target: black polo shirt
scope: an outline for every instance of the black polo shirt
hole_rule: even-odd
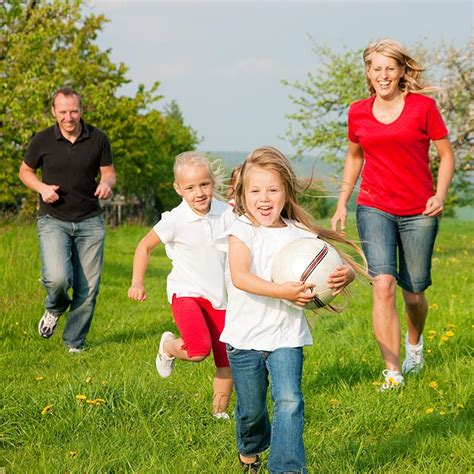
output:
[[[112,154],[110,144],[105,133],[81,120],[82,126],[82,133],[73,144],[63,137],[57,123],[35,135],[29,144],[23,161],[33,169],[41,169],[43,183],[59,186],[58,194],[61,199],[51,204],[45,203],[39,195],[39,209],[38,216],[48,214],[58,219],[71,222],[80,221],[92,217],[101,213],[98,198],[94,196],[100,167],[112,165]]]

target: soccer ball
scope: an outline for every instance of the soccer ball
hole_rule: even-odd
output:
[[[327,279],[337,266],[343,265],[342,259],[334,247],[319,238],[310,238],[309,237],[295,240],[286,245],[275,254],[272,262],[271,277],[273,282],[278,283],[282,283],[292,281],[301,281],[314,283],[317,294],[313,301],[307,304],[304,308],[309,309],[322,308],[331,302],[334,298],[332,291],[328,286]],[[302,307],[298,306],[292,302],[283,300],[286,303],[296,308],[301,309]]]

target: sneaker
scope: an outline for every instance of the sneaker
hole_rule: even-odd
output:
[[[381,386],[379,390],[381,392],[402,387],[404,384],[404,379],[402,375],[399,371],[394,371],[386,369],[382,373],[385,379],[385,381]]]
[[[220,420],[221,419],[226,420],[230,420],[230,416],[229,415],[227,412],[219,412],[217,413],[213,413],[213,417],[216,419]]]
[[[417,345],[411,345],[408,341],[408,334],[406,334],[405,339],[405,346],[406,352],[405,359],[402,365],[402,374],[414,373],[415,374],[421,370],[424,365],[423,346],[423,336],[421,336],[419,341]]]
[[[50,338],[56,331],[60,315],[56,316],[52,314],[47,310],[46,310],[43,315],[39,323],[38,328],[39,335],[45,338]]]
[[[84,347],[69,347],[67,348],[69,353],[80,353],[84,351]]]
[[[172,339],[176,339],[172,332],[167,331],[162,334],[156,359],[156,368],[158,372],[161,377],[165,378],[169,377],[173,369],[175,361],[175,357],[170,357],[165,354],[163,347],[165,342]]]

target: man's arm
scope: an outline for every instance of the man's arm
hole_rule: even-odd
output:
[[[101,199],[109,199],[112,195],[112,189],[116,183],[116,173],[113,165],[100,167],[100,175],[101,177],[99,185],[97,187],[94,195]]]
[[[56,191],[60,190],[58,185],[49,185],[44,183],[40,180],[36,174],[36,170],[27,165],[25,162],[22,162],[19,172],[19,177],[22,182],[29,188],[39,193],[41,196],[44,202],[49,204],[53,203],[59,199],[59,196]]]

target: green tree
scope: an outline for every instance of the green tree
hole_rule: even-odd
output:
[[[82,10],[83,0],[22,1],[8,0],[1,3],[0,72],[1,81],[0,108],[0,161],[0,210],[17,211],[22,204],[34,202],[36,197],[18,182],[17,173],[27,145],[34,133],[51,125],[50,98],[53,91],[63,85],[72,86],[84,96],[84,119],[104,130],[111,140],[118,174],[117,193],[138,198],[143,205],[154,210],[170,204],[171,164],[175,154],[194,147],[197,141],[195,132],[184,124],[177,104],[170,106],[173,113],[158,111],[154,106],[163,99],[157,92],[159,85],[158,81],[148,90],[139,85],[134,97],[119,96],[118,90],[129,81],[126,76],[127,68],[123,63],[115,64],[110,60],[110,50],[101,51],[94,42],[107,19],[102,15],[84,14]]]
[[[368,96],[368,92],[361,50],[346,50],[341,54],[333,53],[330,49],[313,44],[313,49],[319,60],[318,70],[307,74],[306,81],[302,82],[283,81],[295,91],[290,97],[297,110],[288,116],[290,123],[286,134],[295,148],[298,155],[310,152],[316,152],[322,160],[337,164],[342,168],[347,148],[347,114],[350,103]],[[473,41],[464,48],[442,46],[429,53],[419,45],[414,49],[418,52],[414,56],[421,56],[432,68],[433,81],[442,85],[444,92],[437,100],[441,111],[449,129],[457,162],[455,178],[451,187],[445,214],[452,214],[455,206],[465,204],[473,186],[472,169],[473,117],[469,111],[473,101],[473,75],[472,60]],[[439,161],[433,146],[431,160],[431,168],[436,178]]]

